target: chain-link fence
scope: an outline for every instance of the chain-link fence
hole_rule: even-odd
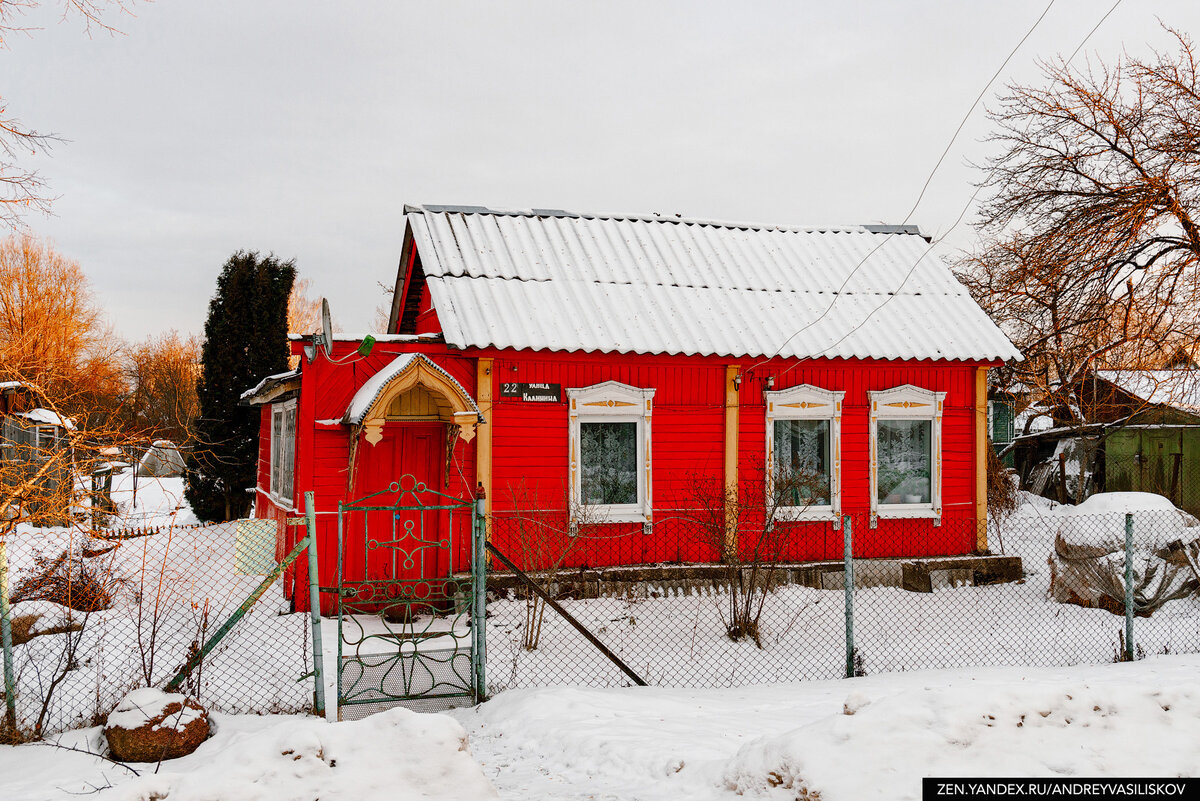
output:
[[[496,559],[488,577],[487,674],[489,694],[514,687],[562,684],[617,686],[640,680],[662,686],[732,686],[928,668],[1097,663],[1163,653],[1200,652],[1200,602],[1196,599],[1200,525],[1165,502],[1127,514],[1114,503],[1085,515],[1072,508],[1028,504],[1010,518],[984,526],[972,519],[899,518],[780,521],[768,527],[744,519],[728,531],[723,519],[678,509],[650,526],[580,522],[545,514],[495,515],[489,539],[519,570],[500,569]],[[67,529],[23,530],[6,538],[15,713],[21,731],[48,733],[97,722],[133,687],[178,684],[213,710],[235,713],[293,712],[311,709],[313,687],[309,616],[289,611],[280,580],[269,581],[278,564],[276,523],[268,521],[240,521],[214,526],[181,526],[97,536]],[[540,597],[530,583],[543,590],[570,619]],[[612,651],[628,672],[602,653],[596,641]],[[231,619],[236,622],[219,641],[216,633]]]
[[[71,529],[18,529],[3,543],[7,574],[0,574],[8,590],[13,694],[17,730],[44,735],[101,721],[129,690],[142,686],[162,687],[172,682],[212,710],[233,713],[293,712],[311,709],[313,688],[309,617],[291,612],[279,579],[267,582],[277,565],[277,523],[266,520],[242,520],[216,525],[176,526],[94,533]],[[222,626],[236,616],[236,623],[217,641]],[[256,602],[253,594],[266,583]]]
[[[1200,525],[1165,502],[1162,510],[1142,509],[1132,514],[1126,543],[1126,512],[1115,507],[1084,516],[1048,503],[988,525],[972,519],[880,518],[853,514],[842,521],[780,522],[769,531],[742,525],[735,540],[714,541],[713,530],[694,515],[643,525],[575,527],[542,515],[495,515],[490,540],[572,617],[648,684],[698,687],[793,681],[905,670],[1003,665],[1065,665],[1105,662],[1160,653],[1200,652],[1200,606],[1195,558]],[[628,685],[633,680],[536,594],[519,574],[494,565],[488,580],[488,690],[559,684]]]

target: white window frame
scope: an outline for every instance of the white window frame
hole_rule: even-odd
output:
[[[288,401],[271,404],[270,470],[269,475],[269,495],[278,505],[293,509],[297,415],[297,401],[293,399]],[[291,419],[290,442],[286,430],[289,415]]]
[[[870,495],[872,528],[878,518],[932,518],[938,526],[942,515],[942,421],[946,394],[907,384],[886,390],[868,392],[870,412]],[[898,420],[927,420],[931,422],[931,463],[930,468],[931,502],[926,504],[885,504],[878,501],[878,423],[879,419]]]
[[[774,425],[777,420],[829,420],[829,436],[830,504],[801,507],[781,507],[776,512],[776,519],[782,521],[817,520],[838,522],[840,516],[842,499],[841,462],[841,427],[844,392],[826,390],[807,383],[789,389],[765,392],[766,414],[766,449],[767,503],[771,503],[775,473]]]
[[[569,479],[572,508],[584,508],[599,521],[608,523],[637,522],[648,528],[652,522],[651,423],[655,390],[635,387],[615,381],[608,381],[587,387],[567,389],[569,412]],[[637,424],[637,452],[640,456],[638,470],[637,502],[633,504],[583,504],[581,494],[581,424],[595,422],[633,422]]]

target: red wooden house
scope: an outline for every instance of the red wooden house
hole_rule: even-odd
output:
[[[858,556],[936,556],[986,552],[985,516],[986,370],[1019,354],[910,225],[804,229],[665,218],[603,217],[544,210],[504,212],[475,207],[406,207],[406,227],[388,331],[367,358],[356,355],[360,337],[337,337],[331,359],[319,353],[294,372],[268,378],[245,397],[263,408],[256,514],[283,519],[301,510],[305,491],[314,491],[318,513],[381,489],[406,474],[454,497],[486,495],[493,543],[531,566],[529,531],[544,531],[539,548],[569,566],[718,560],[720,545],[679,533],[700,485],[715,485],[743,499],[763,491],[763,481],[800,467],[818,478],[814,488],[776,516],[787,529],[785,555],[795,560],[839,558],[842,550],[841,515],[856,515],[855,551]],[[468,538],[461,537],[425,569],[444,572],[465,569]],[[323,554],[335,552],[336,515],[322,515],[319,522]],[[321,584],[331,583],[332,559],[322,559]],[[573,527],[572,516],[587,517],[587,535]],[[301,354],[308,338],[294,338],[293,353]]]

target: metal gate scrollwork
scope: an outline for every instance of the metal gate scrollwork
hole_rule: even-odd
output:
[[[422,710],[443,709],[456,703],[481,701],[484,689],[483,519],[477,502],[448,496],[407,475],[385,489],[339,507],[337,579],[338,659],[337,689],[339,714],[355,717],[398,704]],[[455,561],[470,561],[468,569]]]

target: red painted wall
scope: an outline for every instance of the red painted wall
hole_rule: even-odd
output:
[[[975,548],[974,363],[823,360],[754,362],[719,358],[497,351],[456,352],[436,343],[381,342],[369,358],[338,366],[320,357],[304,367],[298,419],[296,499],[309,489],[315,495],[321,555],[321,585],[336,583],[336,512],[338,502],[354,498],[348,486],[349,430],[339,422],[356,389],[400,352],[421,351],[447,370],[475,398],[476,356],[493,357],[493,408],[486,415],[493,439],[492,540],[513,557],[532,565],[540,556],[531,552],[513,512],[520,508],[526,531],[542,531],[540,558],[557,558],[567,549],[564,567],[717,559],[716,547],[674,511],[691,505],[696,483],[723,481],[725,365],[738,364],[747,375],[740,390],[739,440],[742,494],[760,491],[765,442],[764,381],[773,375],[776,391],[804,383],[845,393],[842,426],[843,513],[856,515],[855,554],[861,556],[921,556],[969,553]],[[654,529],[649,536],[633,525],[607,525],[581,539],[567,537],[565,519],[568,466],[568,418],[565,390],[609,380],[656,389],[651,426]],[[868,392],[907,384],[946,393],[943,421],[942,487],[943,525],[924,519],[880,520],[877,530],[868,528],[869,493]],[[784,555],[793,559],[838,559],[842,552],[842,533],[828,523],[788,523]],[[475,485],[475,442],[457,442],[446,492],[468,500]],[[499,397],[499,384],[506,381],[555,383],[565,388],[561,403],[531,403]],[[260,487],[269,483],[269,407],[264,408]],[[469,539],[464,529],[454,536],[456,568],[469,559]],[[284,516],[260,491],[259,516]],[[356,343],[338,343],[335,358],[350,354]],[[389,447],[389,438],[375,446],[360,443],[359,450]],[[302,608],[307,594],[300,592],[295,599]],[[296,540],[291,531],[281,550]],[[304,564],[292,573],[306,577]]]

